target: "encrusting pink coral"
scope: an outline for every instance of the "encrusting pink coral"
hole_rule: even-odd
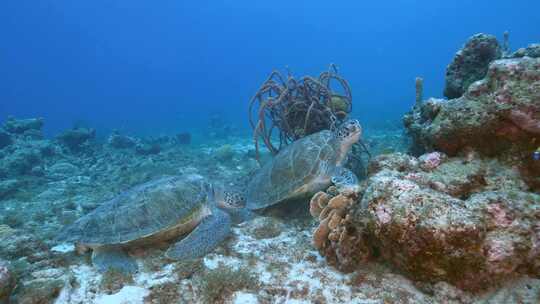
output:
[[[535,118],[532,113],[526,112],[519,110],[515,109],[510,111],[510,118],[514,124],[515,124],[523,130],[536,134],[540,134],[540,118]]]

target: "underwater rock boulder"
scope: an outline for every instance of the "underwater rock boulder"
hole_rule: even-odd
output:
[[[408,171],[417,169],[419,167],[419,163],[418,159],[413,156],[403,153],[392,153],[388,154],[383,154],[378,156],[370,161],[368,165],[368,174],[370,175],[383,169],[390,169],[402,172],[403,171]]]
[[[447,67],[445,83],[444,96],[451,99],[461,97],[467,89],[472,83],[485,77],[489,63],[502,57],[502,51],[495,36],[480,33],[473,36],[468,40],[461,50],[457,52],[453,60]]]
[[[7,179],[5,180],[1,180],[0,183],[0,200],[7,199],[11,195],[16,192],[17,189],[20,184],[18,180],[14,179]]]
[[[40,165],[42,161],[42,159],[40,151],[32,147],[19,147],[13,150],[0,160],[0,175],[12,176],[25,175],[31,174],[33,168]]]
[[[432,99],[416,107],[404,117],[405,125],[413,139],[413,146],[419,151],[427,151],[438,150],[450,155],[455,155],[467,149],[473,149],[487,155],[499,155],[511,151],[515,156],[529,158],[531,153],[537,148],[540,139],[534,140],[540,136],[540,58],[523,57],[512,59],[503,59],[492,62],[489,68],[486,78],[471,85],[464,96],[444,102]],[[430,115],[426,116],[427,111]]]
[[[513,58],[518,58],[527,56],[530,57],[536,58],[540,57],[540,44],[538,43],[534,43],[525,48],[521,48],[514,52],[510,57]]]
[[[4,129],[8,132],[14,134],[22,134],[28,131],[37,131],[41,132],[44,122],[43,118],[18,119],[11,117],[4,123]]]
[[[9,133],[4,130],[0,128],[0,149],[2,149],[7,146],[11,144],[12,144],[13,141]]]
[[[71,129],[64,132],[57,137],[58,141],[69,148],[69,149],[73,151],[77,151],[81,149],[82,145],[95,138],[96,134],[95,129],[83,128],[77,128],[75,129]]]
[[[25,232],[22,230],[14,229],[7,225],[0,224],[0,245],[0,257],[9,260],[16,260],[23,257],[30,263],[38,262],[51,257],[51,253],[45,243],[36,236]],[[17,221],[24,221],[30,219],[24,219],[22,214],[19,214],[20,217]],[[5,216],[2,221],[2,223],[6,221]]]
[[[138,142],[135,147],[135,150],[138,154],[148,156],[146,155],[150,155],[159,154],[161,150],[161,146],[160,145],[155,143],[151,144],[150,143]]]
[[[28,282],[24,282],[20,287],[17,287],[16,293],[13,297],[15,303],[25,304],[46,303],[53,303],[59,295],[61,291],[65,284],[65,279],[61,278],[54,279],[50,278],[42,278],[40,279],[36,279]]]
[[[232,160],[235,154],[235,152],[233,148],[230,144],[225,144],[216,149],[215,152],[214,156],[217,160],[222,161],[228,161]]]
[[[133,148],[136,144],[136,140],[131,137],[122,135],[115,132],[109,136],[108,141],[107,141],[110,146],[117,149],[124,149]]]
[[[9,297],[12,291],[15,286],[15,279],[13,275],[10,270],[9,263],[5,261],[1,260],[0,261],[0,303],[4,303]]]
[[[347,203],[345,209],[339,211],[339,221],[317,212],[320,223],[315,233],[314,240],[319,250],[331,264],[340,269],[351,270],[366,259],[378,259],[388,262],[413,279],[426,282],[446,281],[464,290],[480,290],[522,274],[540,277],[540,195],[527,191],[527,186],[514,169],[501,165],[497,160],[487,160],[443,157],[435,166],[427,168],[422,166],[401,171],[382,166],[368,178],[358,199]],[[312,203],[327,195],[319,193],[312,198]],[[417,159],[419,163],[434,156],[427,155]],[[330,235],[335,229],[340,232],[339,237]]]

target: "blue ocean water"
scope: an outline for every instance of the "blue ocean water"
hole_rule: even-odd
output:
[[[401,0],[397,1],[171,1],[49,1],[7,0],[0,6],[0,117],[44,117],[46,134],[54,135],[78,122],[82,121],[104,134],[115,128],[138,134],[172,133],[206,127],[211,115],[219,115],[242,129],[247,129],[247,102],[272,70],[288,67],[297,76],[309,74],[317,75],[331,63],[336,63],[352,87],[354,100],[354,115],[366,123],[377,123],[388,120],[398,120],[414,101],[414,77],[421,76],[425,78],[425,96],[442,96],[445,68],[458,48],[474,33],[484,32],[502,36],[503,31],[509,30],[511,46],[524,46],[540,38],[540,2],[528,0],[504,1],[426,1]]]

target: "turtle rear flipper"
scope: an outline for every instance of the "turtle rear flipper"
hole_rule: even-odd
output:
[[[179,260],[199,258],[209,253],[213,250],[228,236],[231,225],[231,220],[229,215],[220,209],[214,208],[211,215],[205,217],[197,227],[188,235],[170,247],[165,254],[168,259]]]
[[[115,271],[121,272],[125,274],[129,274],[133,273],[137,271],[138,267],[134,259],[129,256],[128,254],[118,247],[100,247],[94,249],[92,255],[92,262],[94,266],[99,270],[97,271],[104,273],[110,270]]]

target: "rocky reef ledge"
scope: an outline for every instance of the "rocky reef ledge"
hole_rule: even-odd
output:
[[[330,263],[343,270],[353,270],[363,262],[375,259],[388,262],[415,280],[429,282],[446,281],[462,289],[475,291],[489,288],[508,279],[523,275],[540,276],[540,195],[528,191],[525,182],[519,177],[519,173],[494,160],[481,159],[474,155],[450,158],[438,151],[417,158],[404,154],[390,154],[377,157],[370,165],[370,177],[363,185],[363,190],[357,198],[332,194],[332,189],[316,194],[311,201],[312,214],[321,220],[314,236],[314,243]]]
[[[414,281],[423,290],[434,291],[443,281],[474,297],[455,296],[456,303],[467,303],[496,298],[506,303],[538,303],[540,299],[539,287],[540,269],[540,162],[533,155],[540,146],[540,59],[535,44],[511,54],[501,52],[495,37],[481,34],[472,36],[447,69],[447,85],[453,85],[453,100],[438,99],[418,100],[413,109],[404,116],[405,127],[412,138],[411,154],[395,153],[379,155],[372,160],[368,167],[368,178],[362,182],[360,193],[338,194],[333,187],[312,197],[309,210],[319,223],[313,234],[314,244],[331,265],[345,272],[359,271],[367,262],[377,261],[386,264]],[[529,280],[527,289],[507,289],[522,280]]]
[[[536,191],[540,191],[540,162],[534,160],[532,154],[540,145],[540,57],[525,57],[499,59],[489,63],[485,77],[471,84],[462,97],[448,100],[431,98],[415,106],[404,118],[405,125],[413,140],[413,153],[422,153],[437,150],[453,156],[465,153],[470,150],[477,151],[487,157],[495,157],[516,165],[522,172],[524,180]],[[531,55],[538,55],[531,51]]]

